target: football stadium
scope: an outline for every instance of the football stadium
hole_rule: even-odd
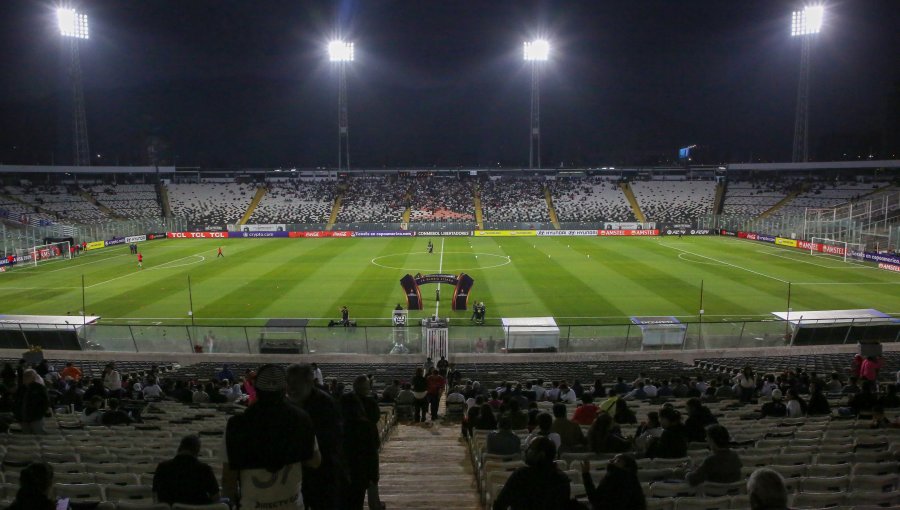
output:
[[[898,6],[891,2],[843,5],[762,2],[741,8],[716,2],[636,2],[617,10],[587,2],[394,3],[392,9],[347,1],[324,4],[203,6],[164,0],[155,6],[134,1],[12,6],[4,26],[2,122],[7,133],[0,151],[0,379],[0,509],[219,510],[242,508],[295,509],[863,509],[900,508],[900,90]],[[38,46],[17,51],[24,24]],[[489,32],[494,23],[512,21],[527,28]],[[709,38],[709,50],[697,50],[696,37]]]

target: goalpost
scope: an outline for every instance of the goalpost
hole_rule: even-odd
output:
[[[860,243],[855,243],[820,237],[812,237],[810,240],[810,255],[815,256],[821,254],[830,255],[839,257],[845,262],[849,260],[863,260],[864,245]]]
[[[30,255],[33,264],[37,266],[38,264],[54,260],[65,259],[71,259],[71,243],[66,241],[59,242],[34,246],[30,248],[18,250],[20,256],[25,255]]]

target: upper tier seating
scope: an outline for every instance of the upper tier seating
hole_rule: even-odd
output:
[[[246,184],[211,182],[206,182],[199,184],[168,184],[168,192],[171,210],[175,217],[186,217],[201,225],[223,225],[239,221],[247,209],[256,191],[256,185]]]
[[[13,195],[25,202],[51,212],[57,216],[56,220],[66,219],[81,222],[87,222],[108,218],[105,214],[95,205],[80,195],[70,193],[65,186],[41,186],[25,188],[17,186],[7,186],[7,193]]]
[[[561,222],[589,222],[608,221],[619,222],[636,220],[629,204],[624,194],[615,182],[600,178],[586,177],[584,178],[559,178],[551,184],[554,207]]]
[[[723,210],[723,215],[740,216],[758,216],[787,196],[789,187],[784,182],[763,182],[757,183],[742,181],[735,181],[728,184]]]
[[[711,213],[715,198],[716,186],[715,181],[635,181],[631,186],[643,213],[648,221],[675,223],[689,223],[695,218]]]
[[[266,224],[275,223],[324,223],[328,221],[334,199],[335,187],[336,183],[332,181],[310,181],[292,180],[290,181],[274,181],[269,183],[267,192],[255,209],[248,223]]]
[[[484,220],[494,222],[549,222],[549,213],[543,190],[544,181],[525,179],[491,179],[482,183],[481,192],[481,198]]]
[[[409,180],[409,194],[411,198],[411,208],[410,221],[436,222],[447,221],[470,221],[475,220],[473,190],[471,181],[448,177],[439,177],[421,178],[417,177]]]
[[[404,180],[399,181],[385,177],[371,177],[367,176],[353,178],[349,180],[341,202],[341,207],[337,220],[340,223],[371,222],[400,222],[405,208],[405,198],[408,182]]]
[[[833,182],[813,183],[809,188],[787,204],[778,212],[784,214],[803,213],[804,208],[831,208],[857,199],[861,196],[871,192],[875,189],[887,186],[889,182]]]
[[[95,185],[90,188],[91,193],[100,203],[119,215],[128,218],[143,218],[147,217],[158,218],[162,216],[161,208],[159,203],[155,186],[151,184],[120,184],[118,185]]]

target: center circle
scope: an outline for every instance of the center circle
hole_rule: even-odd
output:
[[[454,273],[462,271],[481,270],[495,268],[511,264],[511,259],[507,256],[488,253],[458,252],[445,251],[443,254],[445,258],[441,272],[448,273]],[[438,273],[441,254],[435,253],[423,253],[399,253],[379,256],[371,259],[372,264],[381,268],[429,273]],[[446,255],[460,255],[467,256],[473,263],[476,256],[490,257],[492,261],[497,262],[492,265],[465,267],[455,267],[452,261],[448,264]],[[422,265],[417,267],[405,266],[403,264],[418,264],[420,259]]]

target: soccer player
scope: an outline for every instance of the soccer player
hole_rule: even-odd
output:
[[[219,246],[217,252],[217,258],[220,257],[224,257],[223,251],[221,246]]]
[[[433,245],[430,239],[428,242],[427,249],[428,254],[433,253]]]
[[[137,256],[138,262],[138,266],[141,270],[143,266],[142,264],[143,262],[143,257],[141,253],[138,253]]]

